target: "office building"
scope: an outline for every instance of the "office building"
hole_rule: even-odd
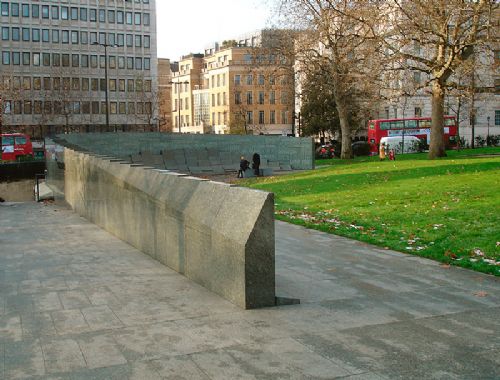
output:
[[[118,0],[114,1],[74,0],[44,1],[0,1],[1,38],[0,51],[0,90],[3,100],[3,130],[24,131],[36,137],[54,133],[75,131],[154,130],[158,120],[154,104],[157,97],[156,19],[155,0]],[[106,105],[106,91],[110,97]]]

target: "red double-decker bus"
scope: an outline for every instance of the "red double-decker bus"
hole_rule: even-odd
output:
[[[1,134],[1,161],[17,161],[25,159],[33,159],[33,147],[29,135],[17,133],[9,133],[7,134]]]
[[[368,123],[368,140],[371,146],[371,154],[377,155],[381,138],[386,137],[414,136],[424,141],[427,146],[430,142],[431,126],[431,118],[408,118],[406,119],[386,119],[370,120]],[[444,141],[447,149],[456,148],[458,143],[457,134],[457,125],[455,116],[444,116]]]

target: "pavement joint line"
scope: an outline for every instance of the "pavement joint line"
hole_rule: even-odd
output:
[[[85,367],[88,369],[89,368],[87,360],[87,358],[86,358],[84,353],[81,347],[80,342],[78,339],[75,339],[76,342],[80,351],[80,353],[85,363]]]
[[[47,374],[47,365],[46,354],[43,348],[42,340],[40,338],[38,341],[40,347],[41,353],[42,351],[42,356],[44,364],[44,374]]]

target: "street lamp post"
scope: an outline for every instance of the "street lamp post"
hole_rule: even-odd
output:
[[[486,141],[488,147],[490,144],[490,116],[487,116],[487,139]]]
[[[96,45],[103,46],[105,51],[105,83],[105,92],[106,114],[106,130],[109,131],[109,104],[108,83],[108,63],[107,48],[109,47],[113,47],[117,46],[113,44],[102,43],[96,42],[91,43],[93,44],[91,45]]]
[[[180,105],[180,89],[182,84],[189,84],[189,81],[185,81],[181,82],[178,79],[177,83],[172,81],[168,83],[176,85],[178,98],[177,106],[178,118],[178,128],[180,134],[181,132],[181,124]]]

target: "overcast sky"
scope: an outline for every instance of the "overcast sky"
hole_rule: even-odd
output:
[[[204,48],[214,42],[234,38],[240,35],[265,27],[268,23],[270,15],[269,8],[264,5],[265,0],[215,0],[211,1],[203,0],[156,0],[157,12],[157,28],[158,58],[169,58],[173,61],[179,60],[180,56],[192,53],[203,52]],[[178,15],[189,15],[189,17],[181,17]]]

